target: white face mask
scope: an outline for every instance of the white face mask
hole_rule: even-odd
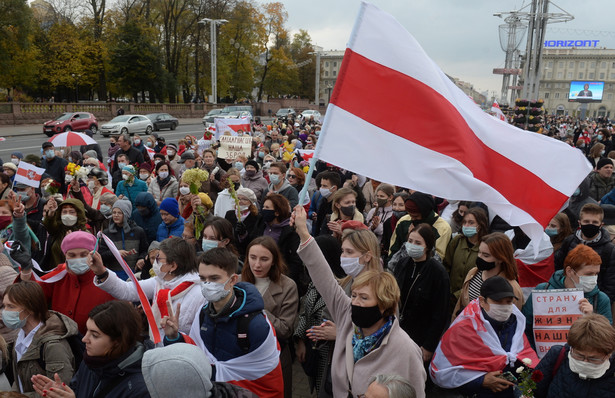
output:
[[[499,322],[504,322],[509,319],[513,311],[513,304],[489,304],[489,308],[486,312],[491,318]]]
[[[125,181],[129,180],[130,176],[127,174],[122,174],[122,179]]]
[[[319,190],[320,194],[326,199],[333,193],[327,188],[322,188],[322,186]]]
[[[576,276],[579,278],[579,282],[574,283],[576,288],[579,289],[583,290],[583,292],[588,293],[592,291],[593,291],[597,284],[597,280],[598,276],[597,275],[591,276]]]
[[[161,269],[162,265],[161,264],[158,260],[155,260],[152,265],[152,269],[153,269],[156,276],[161,279],[165,279],[163,278],[169,273],[165,272],[162,272]]]
[[[414,259],[416,259],[422,257],[425,251],[425,247],[419,245],[413,244],[409,242],[405,242],[404,245],[405,249],[410,257]]]
[[[77,275],[81,275],[86,273],[89,269],[87,262],[87,257],[81,257],[83,258],[67,259],[66,262],[67,266],[69,270],[70,270]]]
[[[165,179],[169,176],[169,172],[161,172],[160,171],[159,176],[161,179]]]
[[[357,275],[358,276],[365,266],[359,263],[360,257],[355,257],[351,258],[345,257],[340,257],[340,264],[345,273],[355,279]]]
[[[18,158],[11,158],[11,162],[15,164],[16,165],[18,165],[20,161],[20,159]]]
[[[570,370],[575,373],[578,374],[581,379],[597,379],[603,376],[610,367],[610,362],[607,358],[603,363],[599,364],[595,364],[584,361],[578,360],[571,356],[571,352],[568,353],[569,364]]]
[[[94,181],[90,181],[89,180],[88,185],[89,190],[93,192],[95,190],[96,186],[95,182]]]
[[[142,180],[147,180],[149,178],[149,174],[144,173],[140,173],[142,174],[139,174],[139,178]]]
[[[218,302],[226,297],[230,294],[230,290],[225,290],[225,285],[231,280],[232,276],[223,283],[211,282],[205,282],[202,284],[201,291],[204,298],[208,300],[208,302]]]
[[[77,223],[78,217],[74,215],[66,214],[62,215],[61,214],[61,219],[62,223],[66,226],[73,226]]]
[[[182,195],[186,195],[190,193],[190,188],[188,187],[180,187],[179,190]]]

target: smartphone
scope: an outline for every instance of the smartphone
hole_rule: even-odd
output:
[[[509,371],[507,371],[496,377],[499,377],[514,383],[517,383],[517,378]]]

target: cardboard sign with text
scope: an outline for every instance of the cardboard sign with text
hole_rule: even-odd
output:
[[[249,158],[251,154],[252,137],[248,136],[237,136],[223,135],[219,137],[220,146],[218,150],[218,157],[225,159],[236,159],[236,156],[243,155]]]
[[[539,358],[543,357],[553,345],[562,345],[567,342],[568,332],[573,322],[582,316],[579,306],[579,301],[585,297],[582,291],[574,289],[556,289],[552,290],[532,290],[533,310],[533,328],[536,351]]]

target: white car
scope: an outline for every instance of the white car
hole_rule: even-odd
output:
[[[312,116],[314,117],[314,120],[319,121],[321,120],[322,116],[320,112],[316,110],[311,110],[307,109],[309,110],[305,110],[300,114],[302,115],[304,119],[309,119],[311,115]]]
[[[142,115],[122,115],[116,117],[107,123],[102,125],[99,130],[104,137],[107,137],[112,134],[118,134],[127,133],[131,135],[144,133],[149,135],[153,130],[153,125],[150,119]]]

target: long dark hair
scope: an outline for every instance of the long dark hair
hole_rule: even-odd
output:
[[[114,344],[114,346],[106,356],[113,358],[117,358],[124,354],[137,343],[141,333],[141,318],[132,304],[125,301],[116,300],[112,300],[94,307],[88,315],[100,330],[109,337]]]

